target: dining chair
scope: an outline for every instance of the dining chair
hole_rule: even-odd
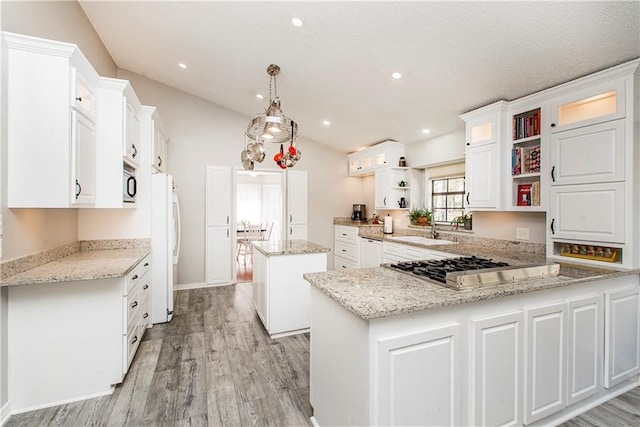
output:
[[[274,225],[274,222],[269,222],[263,230],[262,236],[261,240],[265,241],[269,241],[270,240],[270,236]]]
[[[236,259],[238,260],[240,255],[242,254],[244,258],[244,263],[246,264],[247,257],[252,256],[252,241],[257,241],[262,240],[262,224],[247,224],[242,233],[239,233],[237,245],[237,254]]]

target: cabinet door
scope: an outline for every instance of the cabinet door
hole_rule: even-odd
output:
[[[256,250],[254,254],[253,277],[253,300],[255,308],[266,329],[269,330],[268,295],[269,297],[268,282],[268,278],[269,274],[267,258]]]
[[[364,268],[371,267],[379,267],[381,262],[382,254],[382,242],[370,239],[361,238],[361,257],[360,267]]]
[[[610,183],[608,184],[596,184],[557,186],[551,188],[550,210],[548,219],[552,239],[570,239],[612,243],[625,243],[625,204],[624,183]]]
[[[375,425],[418,425],[425,426],[432,425],[439,426],[459,424],[460,404],[460,327],[457,323],[428,330],[377,340],[378,363],[376,403],[373,410],[377,412]]]
[[[207,284],[226,283],[230,282],[232,274],[231,253],[232,249],[230,232],[228,227],[206,227],[206,276],[205,280]]]
[[[566,303],[556,303],[526,311],[526,365],[525,388],[526,397],[524,418],[526,424],[532,423],[556,412],[562,410],[565,406],[565,333]]]
[[[72,101],[71,106],[85,114],[91,121],[95,120],[95,98],[93,86],[85,75],[75,67],[71,67],[72,83],[71,90],[72,88]]]
[[[640,321],[639,310],[638,284],[631,287],[605,293],[606,309],[605,332],[605,368],[604,385],[608,388],[615,386],[625,380],[635,376],[640,372],[639,321]]]
[[[124,157],[127,162],[136,168],[138,164],[139,155],[138,151],[140,146],[139,140],[140,136],[140,126],[138,113],[132,103],[128,102],[125,97],[125,134]]]
[[[95,197],[95,162],[96,140],[94,123],[85,117],[84,115],[72,110],[71,114],[72,124],[72,136],[71,140],[72,150],[72,162],[71,198],[72,204],[76,205],[93,204]]]
[[[308,172],[301,170],[287,170],[284,175],[285,176],[286,200],[285,210],[287,223],[283,230],[285,239],[298,239],[307,240],[308,236]]]
[[[154,119],[154,140],[153,149],[154,147],[153,163],[154,169],[160,172],[167,172],[167,148],[168,142],[166,137],[160,128],[158,124],[157,125]]]
[[[550,105],[551,109],[551,125],[552,133],[618,119],[625,117],[625,86],[623,78],[615,81],[603,83],[562,96],[552,100]]]
[[[308,240],[308,229],[307,224],[290,224],[288,230],[289,234],[288,235],[288,239],[295,239]]]
[[[465,179],[465,185],[467,190],[466,203],[466,208],[494,209],[498,208],[499,178],[498,155],[497,143],[468,148],[466,152]]]
[[[568,306],[568,325],[567,332],[568,336],[567,361],[567,405],[575,404],[585,398],[596,394],[601,386],[601,381],[603,326],[602,316],[603,310],[602,298],[599,294],[587,297],[569,301]]]
[[[492,114],[488,117],[466,123],[466,141],[468,147],[472,147],[497,142],[498,134],[498,114]]]
[[[518,312],[502,314],[472,321],[472,341],[471,356],[472,364],[470,425],[492,426],[497,425],[520,425],[522,421],[522,382],[523,364],[522,357],[523,351],[522,334],[524,319],[523,312]]]
[[[221,226],[226,227],[230,226],[231,216],[231,167],[226,167],[208,166],[206,170],[206,226]]]
[[[389,170],[385,168],[386,169],[379,169],[375,171],[375,184],[375,208],[380,209],[392,209],[391,200],[389,200]]]
[[[619,120],[553,134],[551,138],[551,179],[552,185],[579,184],[619,181],[625,181],[625,126],[623,120]]]

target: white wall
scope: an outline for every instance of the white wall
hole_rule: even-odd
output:
[[[241,168],[240,153],[244,144],[243,134],[249,119],[244,115],[125,70],[119,70],[118,77],[130,81],[142,104],[157,106],[169,137],[168,171],[175,176],[177,192],[181,200],[182,222],[182,240],[180,261],[178,267],[178,284],[204,282],[204,253],[205,165],[228,165]],[[294,168],[309,171],[309,241],[333,248],[333,217],[350,213],[350,202],[361,189],[357,182],[347,178],[346,154],[302,137],[297,144],[302,152],[302,158]],[[269,145],[264,163],[258,165],[260,169],[279,170],[272,159],[279,146]],[[300,131],[304,134],[304,123]],[[290,113],[295,119],[295,112]]]

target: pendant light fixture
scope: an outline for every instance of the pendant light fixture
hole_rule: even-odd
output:
[[[276,77],[280,71],[280,67],[272,63],[267,69],[267,73],[270,77],[270,90],[269,105],[264,113],[257,114],[251,120],[245,132],[245,147],[241,154],[242,165],[246,169],[253,169],[255,162],[262,162],[265,157],[264,142],[280,144],[280,150],[274,157],[274,161],[283,169],[294,166],[300,158],[301,154],[296,145],[298,130],[297,124],[282,113],[281,104],[277,92],[277,84]],[[284,145],[288,145],[286,151]]]

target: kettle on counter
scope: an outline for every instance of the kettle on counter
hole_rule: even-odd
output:
[[[404,208],[408,207],[406,205],[406,201],[404,197],[401,197],[399,202],[398,203],[400,208]]]

